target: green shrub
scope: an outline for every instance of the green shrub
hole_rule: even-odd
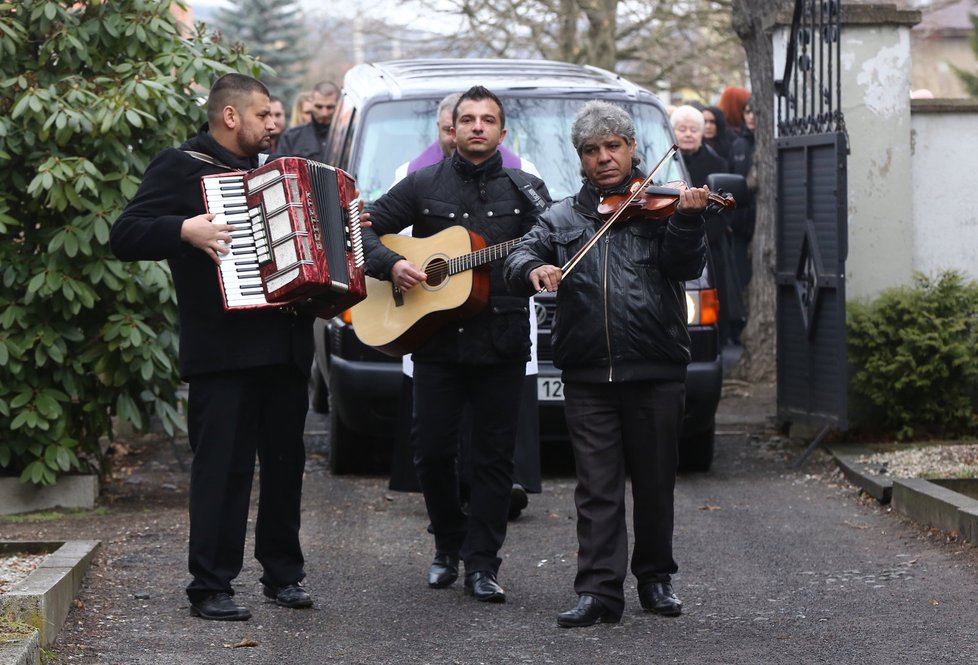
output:
[[[39,484],[52,484],[59,474],[99,464],[99,437],[111,434],[112,416],[144,429],[155,415],[168,433],[183,425],[175,407],[178,382],[175,296],[166,265],[148,262],[125,264],[113,258],[107,247],[109,227],[134,192],[151,158],[161,149],[181,143],[206,119],[197,99],[215,77],[232,70],[258,75],[257,63],[199,26],[183,37],[166,1],[130,0],[86,3],[0,0],[0,353],[0,472]]]
[[[871,303],[849,303],[847,315],[850,365],[854,366],[851,389],[857,411],[861,402],[868,407],[859,426],[892,432],[900,439],[932,435],[951,436],[974,433],[978,424],[975,399],[978,386],[978,283],[966,282],[961,274],[953,271],[941,274],[936,281],[916,274],[913,286],[888,290]]]

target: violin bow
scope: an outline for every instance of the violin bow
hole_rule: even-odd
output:
[[[565,278],[574,268],[587,252],[592,248],[623,213],[628,205],[637,199],[652,182],[654,177],[662,167],[675,153],[678,149],[678,145],[673,144],[638,188],[634,188],[628,198],[620,205],[618,209],[569,261],[561,269],[562,273],[561,280]]]

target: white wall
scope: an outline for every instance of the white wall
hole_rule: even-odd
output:
[[[948,269],[958,269],[971,279],[978,280],[978,197],[974,196],[978,174],[978,100],[913,100],[911,108],[911,164],[913,203],[913,270],[933,277]]]
[[[860,16],[853,16],[852,5],[845,7],[842,35],[842,106],[851,148],[848,158],[848,204],[849,252],[846,267],[846,292],[848,300],[872,297],[888,288],[908,284],[913,275],[913,246],[912,185],[910,145],[910,91],[911,87],[910,24],[900,20],[902,12],[885,12],[875,18],[870,8]]]

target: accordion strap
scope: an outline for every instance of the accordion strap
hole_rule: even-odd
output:
[[[233,171],[239,170],[224,163],[207,154],[191,150],[184,150],[182,151],[194,158],[212,165],[227,169]],[[269,155],[262,153],[258,155],[258,162],[259,166],[264,165],[268,159]]]

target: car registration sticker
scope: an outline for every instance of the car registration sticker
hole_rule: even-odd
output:
[[[543,401],[564,401],[564,394],[562,381],[558,378],[544,377],[538,377],[538,400]]]

